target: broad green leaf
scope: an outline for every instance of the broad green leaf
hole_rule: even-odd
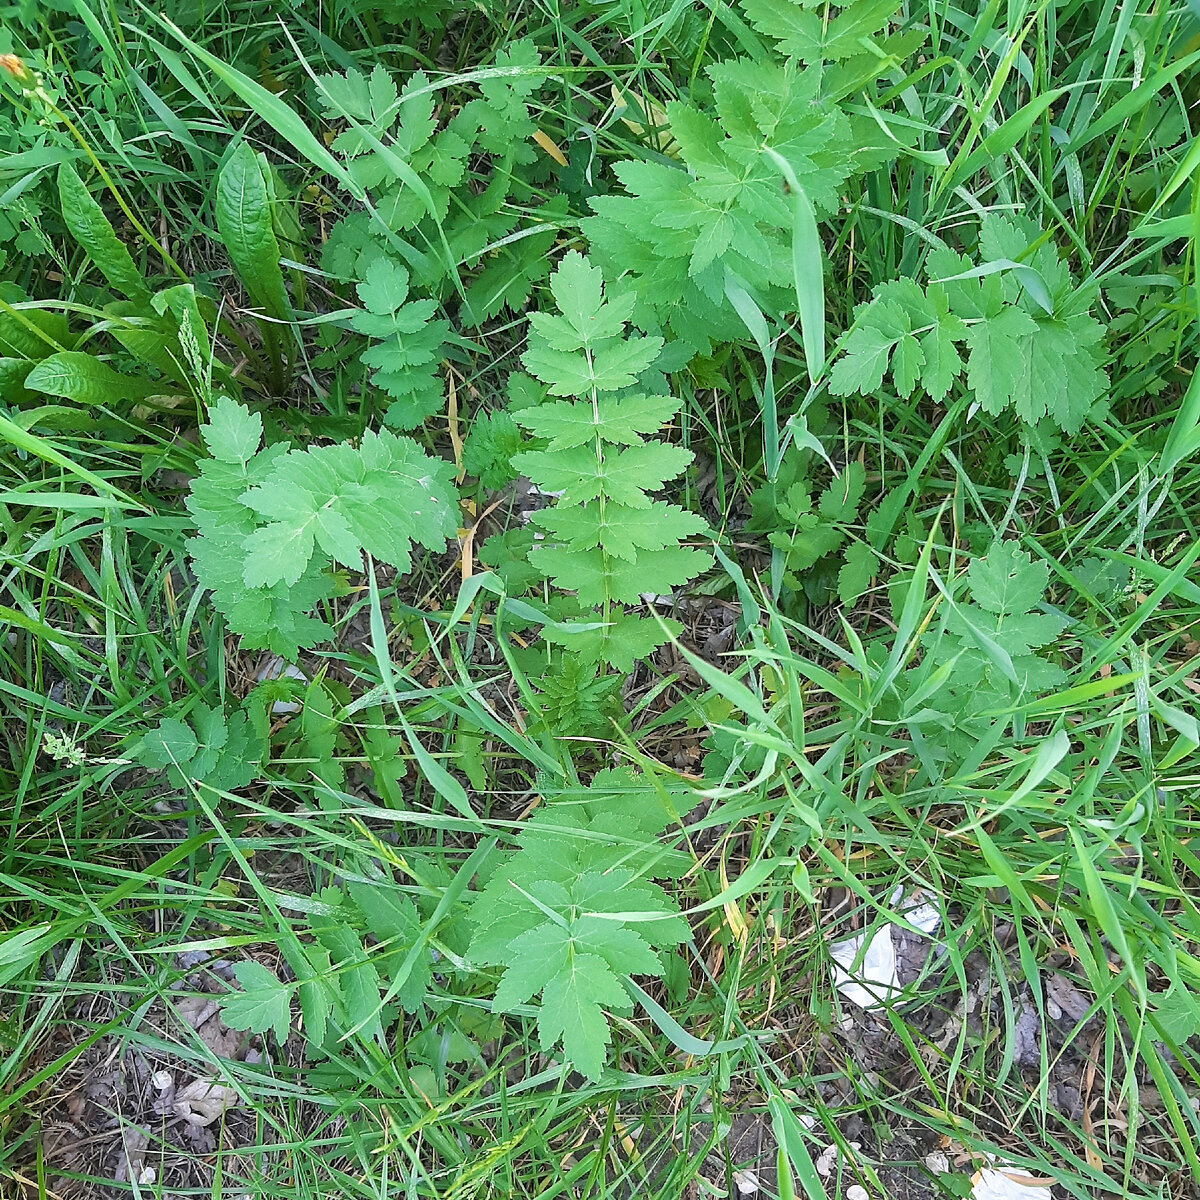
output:
[[[292,313],[280,264],[280,252],[273,225],[268,185],[257,155],[246,141],[241,141],[225,163],[218,176],[216,202],[217,229],[235,270],[255,305],[276,318],[287,319]]]
[[[377,970],[369,958],[359,936],[346,924],[333,924],[316,930],[318,940],[329,951],[331,964],[345,1008],[346,1018],[354,1030],[381,1043],[383,1039],[383,1028],[381,1018],[381,983]]]
[[[63,220],[73,238],[81,246],[115,291],[140,305],[148,305],[150,294],[144,278],[124,244],[120,241],[100,206],[68,162],[59,165],[58,186]]]
[[[838,574],[838,597],[844,605],[852,605],[867,589],[878,565],[878,559],[873,549],[865,542],[855,542],[846,550],[845,561]]]
[[[348,891],[364,916],[366,928],[381,944],[376,960],[383,975],[390,978],[401,966],[411,948],[421,935],[421,926],[415,905],[391,881],[379,881],[369,884],[351,880]],[[406,1012],[417,1012],[424,1001],[431,976],[431,959],[427,950],[417,960],[395,995]]]
[[[25,387],[29,390],[66,399],[89,406],[118,407],[138,401],[156,392],[156,385],[117,372],[99,359],[83,351],[61,351],[41,360],[25,378]]]
[[[653,782],[624,770],[600,772],[588,789],[566,801],[541,805],[518,837],[518,850],[500,861],[472,905],[470,917],[475,930],[469,950],[473,961],[505,967],[496,996],[495,1011],[507,1011],[528,1002],[540,992],[539,1035],[548,1054],[560,1042],[573,1065],[593,1079],[599,1076],[610,1035],[604,1008],[626,1013],[632,1007],[627,986],[633,974],[663,975],[663,962],[657,950],[686,940],[690,933],[674,902],[646,877],[686,870],[686,858],[670,854],[657,844],[657,831],[678,820],[675,801],[687,801],[663,779],[661,795]]]
[[[244,960],[234,965],[234,974],[242,990],[227,993],[221,997],[221,1018],[229,1028],[263,1034],[272,1030],[280,1047],[286,1041],[290,1027],[290,1008],[291,988],[280,981],[274,973],[256,960]]]
[[[575,953],[566,967],[546,983],[538,1016],[538,1029],[543,1048],[550,1050],[561,1040],[566,1054],[581,1073],[591,1080],[599,1079],[603,1069],[605,1052],[610,1040],[608,1024],[603,1011],[604,1006],[626,1007],[628,1002],[625,990],[605,960],[594,954]]]
[[[213,457],[223,462],[234,464],[244,464],[250,461],[258,451],[263,436],[263,426],[261,416],[226,396],[221,396],[209,407],[207,423],[200,427],[205,443]]]

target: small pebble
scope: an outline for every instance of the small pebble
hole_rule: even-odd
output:
[[[167,1091],[173,1084],[173,1077],[169,1071],[161,1070],[154,1073],[151,1079],[152,1083],[156,1090],[160,1091]]]
[[[846,1192],[846,1200],[870,1200],[869,1193],[860,1185],[851,1185]]]

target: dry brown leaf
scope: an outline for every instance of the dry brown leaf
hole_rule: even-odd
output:
[[[211,1080],[200,1079],[194,1081],[175,1093],[174,1114],[195,1126],[204,1127],[209,1125],[220,1117],[226,1109],[240,1103],[240,1098],[234,1089]]]
[[[1062,974],[1054,973],[1046,978],[1045,989],[1047,1000],[1064,1015],[1073,1021],[1078,1021],[1090,1007],[1090,1001]],[[1051,1013],[1053,1019],[1053,1009]]]
[[[146,1151],[150,1141],[149,1131],[142,1126],[126,1126],[122,1132],[122,1138],[124,1153],[116,1169],[115,1182],[141,1181],[144,1173]]]
[[[176,1010],[181,1019],[197,1033],[203,1043],[219,1058],[234,1059],[242,1036],[235,1031],[230,1030],[220,1018],[218,1002],[211,996],[184,997],[175,1003]]]

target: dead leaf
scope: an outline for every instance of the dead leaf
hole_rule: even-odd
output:
[[[678,143],[670,129],[670,123],[665,109],[655,101],[630,90],[625,94],[613,83],[610,93],[615,110],[638,115],[637,108],[657,127],[648,139],[657,150],[672,157],[679,157]],[[647,132],[642,123],[622,114],[621,121],[636,136],[643,136]],[[629,104],[630,97],[637,107]]]
[[[219,1058],[232,1059],[237,1056],[237,1049],[243,1036],[228,1028],[220,1018],[218,1002],[211,996],[184,997],[175,1003],[176,1010],[181,1019],[197,1033],[203,1043]]]
[[[560,165],[567,166],[568,161],[555,141],[542,130],[538,128],[533,135],[533,139],[547,155]]]
[[[115,1182],[141,1181],[145,1170],[145,1154],[150,1141],[149,1130],[139,1126],[126,1126],[122,1132],[124,1152],[115,1172]]]
[[[240,1103],[240,1098],[234,1089],[211,1080],[200,1079],[194,1081],[176,1092],[173,1112],[193,1126],[204,1127],[209,1125],[220,1117],[226,1109]]]
[[[1049,1014],[1053,1020],[1065,1016],[1073,1021],[1077,1021],[1090,1009],[1091,1003],[1065,976],[1054,972],[1046,980],[1045,989]],[[1058,1015],[1054,1014],[1057,1008]]]
[[[1019,1010],[1013,1028],[1013,1037],[1014,1043],[1013,1060],[1020,1067],[1032,1066],[1040,1063],[1041,1057],[1039,1043],[1040,1022],[1036,1011],[1030,999],[1022,994],[1019,1003]]]
[[[191,996],[177,1001],[175,1007],[180,1017],[190,1028],[197,1030],[214,1015],[219,1011],[218,1001],[213,996]]]

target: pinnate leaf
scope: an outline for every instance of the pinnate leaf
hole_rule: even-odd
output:
[[[329,632],[325,624],[309,612],[333,590],[326,568],[332,563],[359,568],[364,550],[377,560],[407,571],[414,543],[438,551],[456,530],[456,500],[450,464],[430,457],[410,439],[387,431],[366,433],[357,447],[345,444],[290,451],[282,444],[255,451],[261,435],[261,419],[230,399],[220,399],[212,406],[202,434],[213,457],[204,462],[186,503],[197,524],[197,536],[188,543],[196,574],[234,630],[246,637],[250,646],[265,646],[288,659]]]

